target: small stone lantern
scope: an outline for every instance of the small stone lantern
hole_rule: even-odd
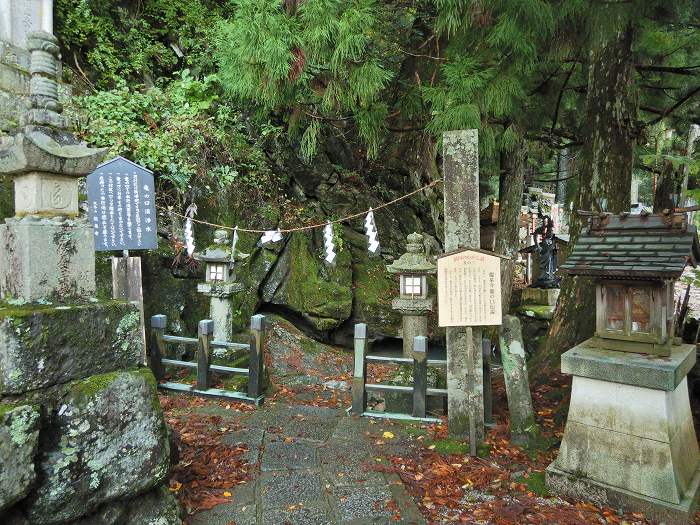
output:
[[[700,258],[700,249],[695,228],[688,224],[685,214],[632,215],[590,214],[589,226],[578,239],[568,259],[560,268],[569,275],[594,278],[596,290],[596,334],[561,355],[561,372],[573,376],[568,417],[558,456],[546,471],[548,490],[558,495],[589,498],[598,505],[644,513],[655,521],[670,523],[691,523],[700,489],[700,454],[691,414],[686,376],[696,362],[696,345],[682,343],[675,335],[676,328],[673,285],[688,264],[696,265]]]
[[[197,291],[210,297],[210,316],[214,323],[214,339],[220,341],[230,341],[232,334],[232,321],[233,311],[231,297],[235,293],[243,290],[243,284],[235,282],[235,272],[232,264],[230,240],[227,230],[216,230],[214,234],[214,243],[203,251],[194,254],[194,259],[205,262],[205,282],[198,284]],[[248,256],[238,252],[234,254],[233,262],[244,259]]]
[[[414,233],[407,236],[407,252],[387,267],[387,272],[399,275],[400,283],[400,295],[392,301],[392,308],[402,314],[403,357],[412,357],[412,343],[414,336],[428,336],[428,328],[427,315],[434,307],[434,297],[428,297],[427,275],[437,273],[437,266],[426,257],[422,234]]]

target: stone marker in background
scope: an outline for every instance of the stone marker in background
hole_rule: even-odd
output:
[[[462,248],[480,249],[478,141],[477,130],[446,131],[443,136],[443,161],[445,224],[445,250],[449,252]],[[448,401],[448,429],[451,436],[464,439],[469,435],[472,453],[484,438],[484,415],[482,353],[482,329],[478,327],[454,327],[447,327],[447,379]]]
[[[519,317],[505,314],[500,332],[500,351],[507,396],[511,435],[514,443],[523,446],[530,445],[539,434],[539,430],[535,421],[532,400],[530,391],[525,351]]]

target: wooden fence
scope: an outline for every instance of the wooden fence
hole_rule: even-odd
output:
[[[352,390],[352,404],[350,411],[357,415],[397,419],[414,419],[424,421],[442,421],[438,418],[426,417],[426,396],[436,396],[447,397],[447,389],[428,387],[428,367],[446,368],[448,362],[443,359],[427,359],[428,339],[424,336],[413,337],[412,357],[392,357],[367,355],[367,324],[361,323],[354,326],[354,366]],[[413,385],[398,385],[379,383],[367,383],[367,363],[404,364],[413,366]],[[411,415],[367,410],[367,391],[391,393],[405,393],[412,394],[413,403]],[[484,373],[485,421],[488,425],[492,423],[491,398],[490,340],[484,338],[482,349],[484,356]]]
[[[238,400],[260,404],[264,398],[264,351],[266,324],[264,315],[256,315],[251,318],[249,344],[213,340],[213,320],[203,320],[199,322],[197,339],[166,334],[167,320],[166,315],[153,315],[151,319],[151,337],[148,350],[149,364],[155,376],[159,381],[165,378],[165,367],[197,369],[197,381],[195,386],[172,382],[159,383],[159,388],[180,392],[185,392],[208,396],[231,398]],[[221,348],[248,353],[248,369],[211,364],[212,349]],[[211,387],[211,373],[224,374],[239,374],[248,376],[248,384],[247,393],[215,388]],[[196,346],[196,362],[192,362],[166,358],[166,347],[168,343]]]

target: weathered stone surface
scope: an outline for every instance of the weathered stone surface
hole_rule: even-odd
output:
[[[266,289],[267,293],[263,299],[296,312],[315,329],[321,331],[331,330],[350,317],[352,309],[352,292],[350,287],[352,280],[349,251],[340,249],[334,266],[324,265],[315,254],[320,253],[319,248],[323,245],[316,239],[304,233],[294,233],[289,240],[270,278],[273,282],[280,281],[279,285],[274,291]]]
[[[528,288],[521,290],[521,300],[522,304],[529,304],[553,306],[556,305],[560,292],[559,288],[542,289],[544,288]]]
[[[527,365],[520,321],[518,317],[510,315],[504,315],[500,332],[500,352],[508,401],[511,434],[516,442],[526,445],[539,434],[538,428],[535,421],[527,369]]]
[[[63,302],[76,299],[84,300],[95,295],[94,240],[92,230],[85,220],[72,220],[64,218],[44,219],[34,216],[27,216],[21,219],[6,219],[5,224],[0,224],[0,247],[4,255],[0,259],[0,297],[7,299],[13,298],[31,302],[44,300]]]
[[[14,306],[0,303],[0,393],[17,394],[119,369],[137,366],[142,360],[142,346],[139,328],[140,319],[137,307],[123,302],[110,301],[101,303],[62,307],[34,305]]]
[[[652,355],[621,352],[591,347],[584,342],[561,355],[562,373],[602,380],[633,385],[647,388],[673,391],[685,378],[696,361],[696,354],[694,345],[684,345],[672,346],[670,357],[657,357]]]
[[[480,248],[478,130],[457,130],[443,133],[444,208],[445,224],[445,251],[448,252],[462,248]],[[473,448],[484,439],[484,414],[482,338],[482,330],[478,327],[447,327],[447,357],[448,421],[449,432],[451,436],[463,439],[469,435]]]
[[[180,510],[176,499],[164,484],[155,489],[129,500],[120,500],[104,504],[98,508],[96,512],[73,523],[72,525],[181,525]]]
[[[39,525],[54,524],[74,520],[95,511],[102,504],[142,493],[163,482],[167,476],[169,465],[169,447],[166,427],[156,393],[156,383],[151,372],[146,369],[108,373],[73,382],[63,388],[59,404],[51,413],[46,424],[38,460],[39,484],[26,501],[25,508],[31,523]]]
[[[34,466],[34,458],[38,447],[40,420],[40,414],[37,407],[27,405],[14,407],[7,405],[0,404],[0,511],[5,510],[28,494],[36,479],[36,474]]]

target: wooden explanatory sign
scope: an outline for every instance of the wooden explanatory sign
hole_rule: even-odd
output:
[[[438,295],[439,327],[500,325],[502,321],[500,279],[500,257],[471,249],[465,249],[443,255],[438,258]]]

